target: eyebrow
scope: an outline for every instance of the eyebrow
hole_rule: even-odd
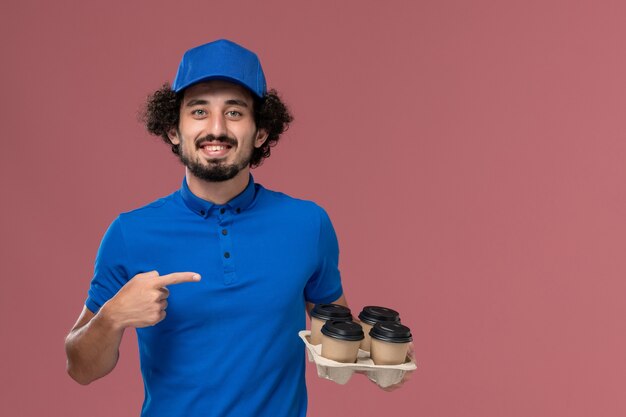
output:
[[[191,107],[197,105],[204,105],[208,104],[208,102],[207,100],[197,99],[193,99],[186,103],[186,107]]]
[[[188,107],[192,107],[198,105],[206,105],[210,103],[206,100],[202,99],[193,99],[188,102],[187,102],[185,106]],[[247,102],[237,99],[230,99],[225,101],[225,104],[230,105],[238,105],[244,107],[249,107]]]
[[[248,103],[242,100],[236,99],[229,99],[231,100],[227,100],[225,103],[229,105],[237,105],[248,108]]]

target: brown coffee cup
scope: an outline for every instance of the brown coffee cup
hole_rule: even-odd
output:
[[[321,356],[338,362],[349,363],[355,363],[357,358],[360,344],[364,336],[363,330],[360,324],[351,321],[329,320],[321,328],[322,338]]]
[[[317,304],[310,313],[311,317],[311,325],[310,344],[317,345],[321,343],[321,329],[327,320],[338,320],[351,321],[352,317],[350,309],[344,306],[336,304]]]
[[[379,322],[399,322],[400,320],[398,312],[389,308],[377,306],[365,306],[358,316],[364,331],[365,336],[361,344],[360,348],[366,351],[370,351],[370,345],[371,341],[369,333],[374,325]]]
[[[375,365],[396,365],[405,363],[407,356],[409,343],[412,341],[412,336],[409,328],[397,322],[386,322],[375,324],[370,331],[371,341],[371,348],[370,355]]]

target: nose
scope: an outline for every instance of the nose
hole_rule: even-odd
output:
[[[214,135],[216,137],[226,135],[227,130],[226,129],[226,123],[224,115],[220,113],[216,112],[211,115],[209,119],[209,124],[208,129],[210,134]]]

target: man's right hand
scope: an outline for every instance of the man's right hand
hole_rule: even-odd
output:
[[[119,347],[125,327],[145,327],[154,325],[164,319],[169,292],[166,286],[187,282],[193,282],[201,280],[199,274],[191,272],[182,272],[159,276],[157,270],[135,275],[95,314],[85,306],[78,320],[68,335],[65,344],[67,355],[67,371],[72,378],[82,384],[88,384],[92,381],[105,375],[115,368],[119,355]]]
[[[131,279],[119,290],[117,294],[102,306],[102,313],[113,327],[121,330],[127,327],[141,328],[155,325],[164,319],[166,315],[167,299],[169,295],[169,291],[166,286],[187,282],[195,282],[200,280],[200,275],[193,272],[178,272],[160,276],[156,270],[136,275]]]

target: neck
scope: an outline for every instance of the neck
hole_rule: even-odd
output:
[[[186,180],[191,192],[198,197],[218,205],[225,204],[244,191],[248,184],[249,178],[249,169],[243,169],[233,178],[229,180],[220,182],[211,182],[203,180],[195,176],[186,168]]]

